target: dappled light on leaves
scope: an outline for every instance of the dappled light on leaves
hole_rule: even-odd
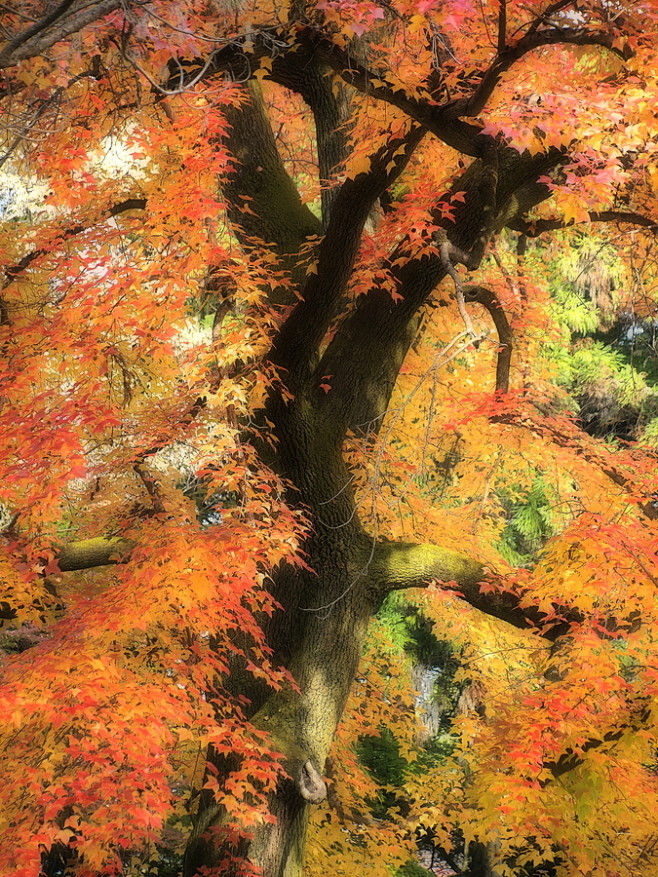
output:
[[[657,3],[494,0],[326,0],[291,4],[273,0],[98,0],[51,3],[0,4],[0,659],[0,877],[280,876],[466,874],[476,877],[652,877],[658,866],[656,834],[658,503],[655,472],[658,439],[657,266]]]

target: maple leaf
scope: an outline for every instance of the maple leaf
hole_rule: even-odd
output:
[[[182,866],[234,873],[407,873],[419,856],[416,837],[432,837],[434,862],[499,871],[618,873],[620,837],[637,877],[654,877],[655,735],[648,705],[656,695],[656,523],[655,196],[656,14],[651,5],[578,3],[577,22],[566,5],[472,2],[323,0],[300,11],[280,2],[237,4],[228,17],[209,3],[154,1],[125,8],[119,3],[5,5],[0,96],[8,139],[2,155],[0,357],[0,705],[8,720],[0,731],[2,877],[35,877],[53,867],[83,877]],[[284,827],[311,811],[302,865]],[[190,834],[190,807],[205,836]]]

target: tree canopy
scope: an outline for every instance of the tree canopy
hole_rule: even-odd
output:
[[[658,353],[657,349],[658,3],[620,0],[292,0],[25,0],[0,6],[0,249],[3,264],[0,297],[0,766],[0,874],[9,877],[255,875],[274,877],[448,873],[474,877],[651,877],[657,869],[658,519]]]

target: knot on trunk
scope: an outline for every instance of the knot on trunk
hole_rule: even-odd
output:
[[[327,795],[327,787],[321,775],[309,759],[301,767],[298,783],[298,788],[301,795],[306,801],[312,804],[317,804],[323,801]]]

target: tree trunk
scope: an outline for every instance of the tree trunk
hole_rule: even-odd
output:
[[[278,452],[275,460],[265,444],[261,453],[297,488],[289,499],[306,510],[313,510],[313,533],[305,546],[311,571],[285,567],[279,570],[272,588],[273,597],[286,609],[273,615],[265,629],[276,662],[289,668],[300,692],[289,689],[275,693],[251,684],[250,690],[252,722],[270,733],[274,747],[285,755],[289,779],[283,781],[270,803],[277,824],[258,828],[247,852],[251,862],[260,866],[267,877],[300,875],[309,803],[322,799],[327,792],[321,779],[329,749],[357,668],[376,597],[361,562],[365,538],[354,512],[354,500],[339,444],[328,435],[303,391],[287,405],[273,398],[265,414],[275,426]],[[222,814],[217,811],[208,817],[209,808],[199,814],[197,829],[186,854],[185,875],[193,875],[200,866],[216,866],[226,857],[221,845],[206,842],[201,836],[221,824]]]
[[[257,439],[260,456],[291,485],[289,502],[306,513],[312,530],[304,548],[311,571],[283,567],[276,575],[271,593],[283,609],[267,620],[265,630],[274,661],[290,670],[299,690],[272,692],[237,673],[233,685],[251,700],[251,721],[270,733],[273,747],[284,754],[288,777],[271,797],[270,811],[276,822],[258,827],[252,840],[238,851],[270,877],[300,877],[308,808],[327,794],[322,778],[327,755],[356,672],[370,618],[390,589],[422,585],[432,578],[462,583],[470,603],[493,607],[493,613],[524,626],[528,614],[506,595],[481,595],[478,584],[484,575],[480,564],[436,546],[395,545],[370,538],[361,524],[342,447],[349,429],[374,438],[379,430],[400,368],[419,328],[419,312],[448,268],[436,254],[408,262],[392,252],[388,269],[397,280],[400,301],[394,302],[389,293],[376,288],[353,304],[344,298],[365,223],[375,202],[402,172],[425,131],[414,123],[405,134],[373,152],[369,170],[343,182],[335,196],[322,205],[332,213],[324,218],[325,234],[316,246],[316,272],[307,276],[295,266],[295,255],[308,235],[318,234],[317,222],[301,203],[275,146],[261,97],[255,90],[242,111],[231,112],[233,131],[229,145],[242,161],[224,194],[238,208],[246,196],[256,208],[246,230],[235,229],[247,247],[254,237],[277,242],[280,259],[298,285],[298,300],[282,324],[269,356],[287,385],[287,400],[272,392],[261,425],[273,441]],[[548,196],[548,189],[535,181],[562,160],[558,153],[533,157],[500,148],[493,157],[490,150],[468,168],[452,187],[466,202],[457,204],[456,221],[447,228],[453,242],[476,265],[490,236],[519,214]],[[228,853],[221,841],[222,812],[203,794],[194,832],[186,853],[184,875],[192,877],[201,866],[218,867]],[[306,68],[284,58],[279,60],[288,87],[294,87]],[[336,139],[325,145],[324,176],[340,157]],[[327,111],[328,93],[311,99],[317,112]],[[317,137],[331,138],[330,126],[316,120]],[[438,196],[435,221],[442,226],[440,209],[451,193]],[[321,386],[325,375],[331,375],[329,391]],[[210,752],[218,770],[226,766]]]

